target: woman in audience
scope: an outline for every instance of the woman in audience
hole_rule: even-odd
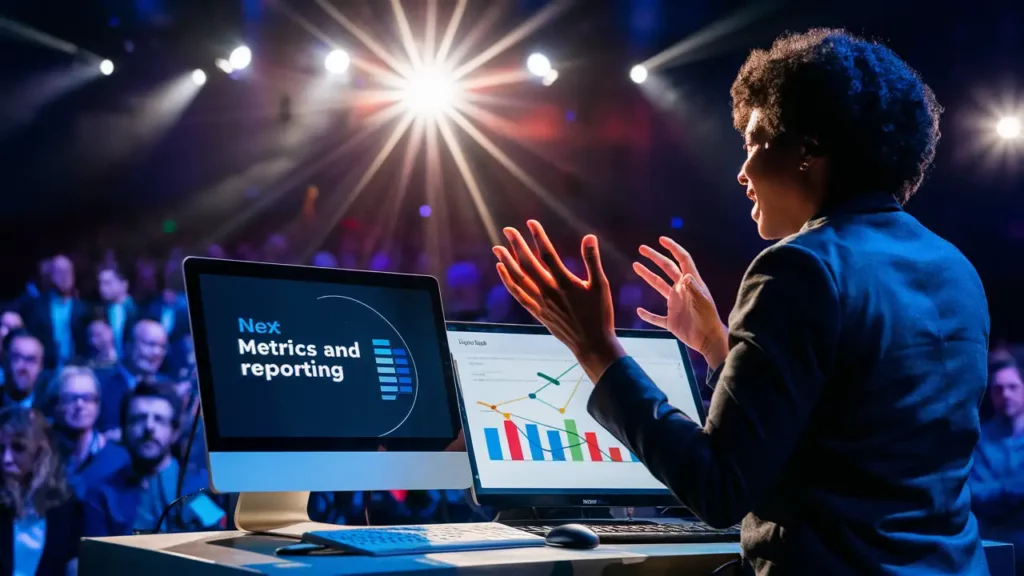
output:
[[[0,472],[0,574],[27,575],[77,574],[78,545],[81,535],[81,512],[78,502],[73,498],[65,480],[60,460],[49,441],[49,426],[40,412],[15,406],[0,411],[0,454],[2,461]]]

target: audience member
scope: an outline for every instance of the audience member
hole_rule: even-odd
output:
[[[1020,365],[1013,358],[1005,357],[995,361],[989,368],[989,393],[994,413],[993,417],[983,425],[981,437],[975,451],[970,483],[973,510],[978,520],[982,537],[1013,544],[1016,558],[1017,574],[1024,575],[1024,382]]]
[[[55,445],[64,462],[69,483],[78,497],[83,498],[88,487],[99,484],[128,462],[128,454],[123,447],[106,439],[96,428],[100,407],[101,389],[95,373],[87,367],[69,366],[62,369],[50,386],[49,395],[53,404],[53,428]]]
[[[110,369],[118,363],[119,355],[115,347],[114,334],[109,324],[103,318],[92,320],[87,326],[82,355],[76,360],[74,364],[86,366],[95,370]]]
[[[125,343],[128,339],[128,332],[137,321],[139,317],[139,312],[133,299],[128,292],[129,284],[127,279],[116,266],[107,265],[99,269],[97,276],[98,290],[101,302],[101,317],[105,319],[112,331],[114,345],[118,358],[123,356]]]
[[[159,372],[167,352],[167,336],[160,322],[144,318],[134,325],[125,360],[113,367],[98,374],[101,384],[101,404],[98,429],[112,439],[119,439],[119,416],[122,399],[141,383],[160,384],[168,383],[169,379]]]
[[[77,296],[75,286],[75,272],[72,262],[67,256],[57,255],[52,260],[50,266],[50,275],[51,291],[28,303],[22,312],[26,327],[44,343],[46,355],[44,361],[46,367],[52,369],[70,361],[76,355],[76,342],[89,316],[87,307]]]
[[[43,344],[34,336],[22,328],[8,334],[3,345],[4,353],[4,369],[3,392],[0,396],[0,408],[15,406],[26,408],[42,408],[45,403],[45,390],[37,394],[38,384],[43,378],[43,359],[45,355]]]
[[[50,443],[48,426],[44,417],[36,411],[15,406],[0,410],[0,455],[3,459],[0,480],[0,572],[16,575],[72,575],[77,573],[78,546],[82,533],[81,505],[73,497],[65,481],[60,460]]]
[[[5,310],[0,313],[0,343],[2,343],[10,332],[24,327],[24,323],[20,314],[14,310]],[[0,346],[0,354],[4,351]]]
[[[201,519],[187,506],[177,508],[167,515],[163,526],[158,527],[157,523],[163,513],[179,496],[177,484],[181,465],[172,455],[172,447],[181,431],[181,406],[178,397],[167,387],[141,385],[122,399],[121,412],[124,445],[130,457],[129,462],[113,473],[105,482],[88,490],[85,499],[85,535],[90,536],[128,535],[137,530],[148,531],[158,529],[169,532],[203,529]],[[206,477],[186,467],[181,494],[188,494],[206,487]]]

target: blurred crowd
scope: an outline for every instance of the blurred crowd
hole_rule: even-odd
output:
[[[56,573],[75,566],[79,537],[230,528],[234,496],[204,492],[208,481],[193,348],[181,271],[184,250],[173,250],[165,259],[139,258],[124,263],[111,251],[93,259],[61,254],[42,260],[20,296],[0,308],[0,452],[3,462],[0,496],[0,538],[12,534],[16,566],[38,566],[38,573]],[[982,407],[983,427],[971,479],[974,506],[984,537],[1024,545],[1024,358],[1020,350],[1002,346],[993,350],[988,397]],[[258,249],[242,244],[229,252],[214,244],[202,256],[385,271],[436,273],[443,287],[444,307],[449,320],[525,323],[532,322],[498,282],[489,250],[434,269],[422,253],[406,259],[385,251],[363,256],[354,251],[318,252],[307,262],[294,262],[285,236],[274,233]],[[310,498],[309,511],[314,520],[339,524],[395,524],[490,520],[495,511],[478,508],[462,491],[318,493]],[[634,313],[637,306],[660,308],[646,289],[629,277],[620,279],[615,295],[618,323],[627,328],[646,328]],[[583,263],[570,258],[566,266],[582,275]],[[700,382],[705,369],[696,355],[694,364]],[[707,403],[711,390],[701,390]]]

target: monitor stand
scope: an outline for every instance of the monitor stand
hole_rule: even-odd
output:
[[[309,492],[244,492],[239,494],[234,517],[236,528],[242,531],[298,538],[305,532],[316,530],[333,530],[343,528],[337,525],[312,522],[308,514]]]

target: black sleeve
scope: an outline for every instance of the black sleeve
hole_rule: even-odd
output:
[[[607,369],[594,389],[587,408],[596,420],[627,446],[683,503],[708,524],[719,527],[730,527],[757,506],[762,495],[779,477],[799,441],[834,360],[839,328],[839,301],[834,279],[821,261],[809,251],[789,243],[771,247],[756,258],[744,278],[730,319],[728,355],[717,376],[706,426],[702,428],[673,406],[631,357],[620,360]]]

